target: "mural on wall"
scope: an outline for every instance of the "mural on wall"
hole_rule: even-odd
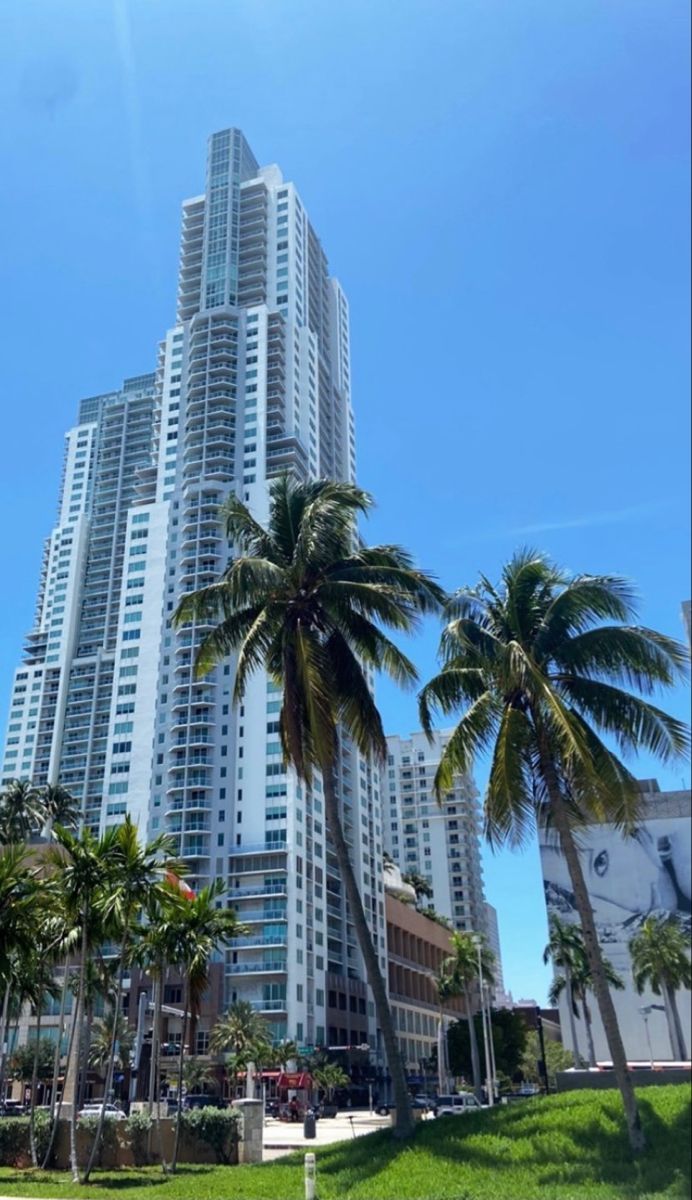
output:
[[[655,1006],[648,1031],[655,1058],[671,1059],[671,1049],[660,999],[649,992],[639,995],[633,984],[628,943],[649,915],[674,917],[689,937],[692,932],[692,823],[689,817],[672,816],[643,820],[629,837],[610,825],[591,825],[579,833],[579,851],[601,946],[625,984],[625,992],[613,992],[628,1058],[646,1060],[650,1055],[641,1008],[651,1003]],[[567,866],[554,834],[544,831],[539,838],[547,913],[557,915],[564,921],[579,921]],[[610,1058],[598,1016],[594,1013],[598,1058],[606,1060]],[[680,997],[682,1018],[689,1020],[689,992]],[[562,1014],[563,1037],[568,1041],[568,1023]]]

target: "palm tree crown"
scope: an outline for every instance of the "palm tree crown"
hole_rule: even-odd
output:
[[[640,995],[648,983],[655,995],[660,995],[664,984],[676,991],[682,988],[692,990],[692,967],[689,955],[689,944],[677,921],[671,918],[650,916],[645,919],[640,928],[630,941],[630,952],[635,985]]]
[[[485,803],[485,829],[490,842],[521,844],[532,830],[536,816],[551,818],[544,776],[547,756],[574,816],[628,825],[635,817],[638,794],[634,778],[601,737],[611,737],[620,752],[647,750],[665,761],[685,753],[690,740],[686,726],[661,710],[648,699],[658,687],[669,687],[684,672],[689,656],[684,646],[653,630],[626,623],[636,612],[629,583],[615,576],[569,576],[540,554],[523,550],[506,565],[499,589],[483,576],[477,588],[460,590],[448,605],[449,622],[441,639],[442,670],[421,692],[420,711],[425,730],[431,730],[434,709],[446,714],[467,706],[445,750],[436,778],[438,794],[449,790],[454,773],[469,770],[477,753],[492,749],[492,763]]]
[[[231,653],[238,652],[234,691],[235,701],[242,699],[250,674],[264,666],[285,691],[280,723],[284,753],[302,778],[310,779],[311,768],[331,762],[336,751],[337,727],[341,722],[363,753],[386,754],[386,739],[365,668],[381,670],[403,685],[416,683],[415,667],[378,627],[380,622],[400,631],[411,631],[421,612],[436,611],[445,596],[429,576],[415,569],[407,553],[397,546],[356,547],[355,517],[371,508],[371,496],[352,484],[323,481],[304,484],[282,475],[272,487],[268,528],[261,527],[241,501],[231,496],[224,508],[227,535],[243,553],[232,561],[219,582],[183,598],[175,615],[176,624],[192,620],[213,626],[203,640],[197,656],[197,672],[202,675]]]

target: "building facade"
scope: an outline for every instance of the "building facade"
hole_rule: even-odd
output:
[[[655,779],[640,782],[642,797],[640,819],[634,833],[627,837],[611,825],[591,825],[581,834],[579,849],[601,947],[624,982],[624,990],[611,991],[628,1059],[632,1061],[665,1060],[673,1057],[663,1000],[647,989],[642,995],[637,994],[632,975],[628,942],[648,915],[666,915],[676,920],[689,938],[691,927],[692,869],[691,846],[692,829],[690,791],[661,792]],[[579,922],[566,864],[553,836],[546,832],[541,835],[541,857],[548,917],[554,914],[564,921]],[[610,1057],[596,1002],[591,1005],[596,1059],[609,1062]],[[683,1030],[690,1029],[690,992],[679,991],[677,998]],[[573,1051],[571,1027],[563,997],[560,1008],[561,1022],[566,1047]],[[587,1042],[582,1016],[575,1022],[579,1052],[585,1059]]]
[[[387,737],[388,753],[387,762],[381,770],[381,791],[385,850],[404,874],[421,875],[433,891],[429,903],[458,929],[485,933],[489,938],[480,851],[480,811],[477,788],[470,777],[459,777],[441,805],[433,794],[433,782],[440,758],[451,731],[439,731],[431,743],[423,732],[415,732],[405,739],[395,735]]]
[[[246,999],[265,1016],[275,1037],[325,1045],[329,1026],[350,1038],[351,1024],[334,1022],[342,994],[355,1003],[355,1029],[377,1051],[380,1041],[356,940],[325,826],[319,776],[308,789],[285,766],[278,737],[279,693],[263,673],[254,676],[239,707],[232,704],[233,662],[197,679],[193,660],[205,627],[172,628],[171,617],[182,595],[217,580],[233,551],[219,522],[219,507],[231,493],[246,502],[259,520],[267,520],[270,481],[285,469],[303,478],[355,478],[355,438],[351,403],[348,305],[296,188],[276,166],[260,167],[241,132],[231,128],[209,138],[205,192],[183,204],[176,321],[159,343],[154,373],[126,382],[121,391],[81,402],[77,425],[69,432],[58,523],[47,542],[35,624],[14,683],[2,777],[62,782],[82,800],[85,821],[97,831],[131,816],[144,834],[170,833],[189,868],[192,888],[222,878],[243,923],[251,930],[228,951],[224,964],[223,1003]],[[386,956],[379,774],[344,736],[338,772],[342,820],[384,973]]]

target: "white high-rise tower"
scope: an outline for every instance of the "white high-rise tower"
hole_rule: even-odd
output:
[[[205,193],[183,204],[177,319],[159,347],[156,376],[128,382],[123,392],[82,403],[79,425],[69,435],[60,525],[49,541],[36,628],[17,676],[3,774],[56,777],[83,798],[85,817],[96,828],[119,822],[127,812],[149,834],[168,830],[190,868],[193,888],[220,877],[251,933],[230,950],[225,965],[225,1000],[247,999],[270,1020],[274,1035],[308,1044],[378,1042],[374,1013],[325,826],[319,778],[310,790],[299,784],[283,762],[278,734],[279,695],[263,673],[253,679],[239,709],[232,704],[233,663],[224,664],[201,681],[194,676],[194,656],[203,628],[172,629],[170,619],[180,596],[217,579],[232,552],[219,523],[218,507],[231,492],[241,497],[261,521],[267,519],[269,481],[287,468],[301,478],[355,477],[355,445],[350,393],[348,305],[296,190],[276,166],[259,167],[241,132],[230,128],[209,140]],[[368,916],[387,975],[378,772],[344,738],[339,773],[342,816]]]

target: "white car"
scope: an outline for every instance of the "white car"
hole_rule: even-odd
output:
[[[78,1118],[88,1118],[99,1117],[101,1113],[102,1105],[97,1103],[91,1103],[82,1108],[78,1113]],[[120,1120],[126,1120],[126,1114],[114,1104],[108,1102],[105,1106],[105,1116],[107,1119]]]
[[[435,1116],[441,1116],[462,1114],[471,1111],[480,1111],[482,1106],[476,1097],[473,1093],[461,1093],[457,1094],[438,1096],[435,1107]]]

